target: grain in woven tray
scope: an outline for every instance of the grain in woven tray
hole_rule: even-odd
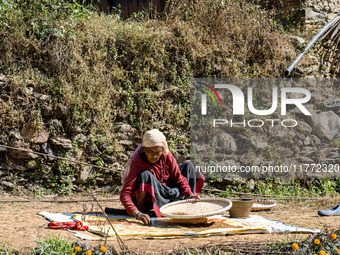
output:
[[[165,209],[164,212],[169,214],[176,215],[194,215],[207,213],[217,211],[223,209],[226,205],[227,204],[222,202],[216,201],[211,202],[213,201],[206,202],[202,201],[203,202],[198,202],[188,203],[178,204],[171,207]]]

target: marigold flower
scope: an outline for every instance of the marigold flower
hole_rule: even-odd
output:
[[[337,252],[340,253],[340,249],[338,249]]]
[[[334,232],[331,236],[331,237],[334,241],[337,237],[337,236]]]
[[[75,255],[75,253],[70,254],[73,255]]]
[[[78,246],[74,248],[76,252],[80,251],[81,250],[80,247],[78,247]]]
[[[297,250],[299,246],[297,245],[299,244],[293,243],[292,245],[292,249],[295,250]]]
[[[100,248],[100,251],[105,252],[106,252],[106,248],[104,246]]]
[[[88,255],[92,255],[92,253],[89,249],[86,253]]]
[[[314,242],[314,244],[319,245],[320,244],[320,240],[319,239],[315,239]]]
[[[326,255],[326,252],[322,250],[320,250],[319,254],[322,255]]]

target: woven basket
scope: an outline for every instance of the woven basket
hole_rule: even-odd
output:
[[[251,198],[240,198],[236,199],[232,199],[232,207],[229,212],[231,218],[245,218],[249,216],[250,212],[251,209],[254,202],[255,201]]]
[[[192,199],[184,200],[170,203],[165,205],[160,208],[161,215],[167,217],[175,219],[198,219],[203,218],[214,215],[220,214],[228,210],[232,207],[232,203],[230,200],[221,198],[202,198],[198,200]]]

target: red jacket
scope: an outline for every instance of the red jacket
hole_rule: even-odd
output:
[[[151,164],[153,163],[148,162],[144,153],[137,155],[133,160],[130,165],[130,171],[127,177],[124,185],[120,194],[120,200],[129,214],[132,215],[132,212],[137,209],[136,205],[133,202],[132,198],[135,197],[135,188],[137,177],[140,172],[144,170],[149,170],[156,178],[160,182],[167,186],[170,184],[176,184],[180,189],[182,193],[185,197],[189,197],[192,193],[189,185],[186,178],[182,175],[180,171],[177,163],[170,151],[167,155],[163,154],[160,158],[158,162]],[[163,165],[163,171],[161,170]]]

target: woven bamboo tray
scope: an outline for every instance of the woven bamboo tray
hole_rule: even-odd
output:
[[[220,214],[228,210],[232,207],[232,203],[229,199],[217,198],[202,198],[198,200],[194,199],[191,199],[173,202],[165,205],[160,208],[161,215],[169,218],[178,219],[196,219],[203,218],[214,215]]]
[[[260,199],[255,198],[254,201],[254,203],[251,209],[252,212],[257,211],[270,210],[274,207],[276,206],[276,202],[272,200]]]

